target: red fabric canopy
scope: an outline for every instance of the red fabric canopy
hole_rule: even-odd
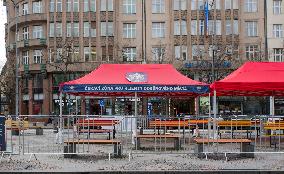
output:
[[[222,80],[217,81],[210,86],[212,93],[215,89],[218,96],[284,96],[284,63],[277,62],[247,62],[242,66],[238,69]]]
[[[70,93],[76,95],[85,95],[108,96],[127,96],[132,95],[133,97],[134,92],[138,92],[140,96],[157,96],[161,95],[174,96],[192,96],[197,95],[201,93],[208,92],[209,85],[201,82],[195,81],[179,73],[172,65],[168,64],[102,64],[95,70],[81,78],[67,82],[61,84],[61,89],[66,93]],[[136,82],[131,81],[127,78],[129,73],[137,73],[135,77],[142,75],[142,81]],[[103,87],[105,91],[102,90]]]

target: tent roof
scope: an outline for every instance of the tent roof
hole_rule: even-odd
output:
[[[217,95],[222,96],[284,96],[284,63],[277,62],[247,62],[242,66],[238,69],[222,80],[218,81],[210,85],[211,91],[216,90]]]
[[[70,93],[76,95],[85,95],[108,96],[122,96],[133,95],[134,92],[138,92],[140,96],[157,96],[161,95],[174,96],[191,96],[200,94],[208,92],[209,85],[201,82],[195,81],[179,73],[172,65],[168,64],[102,64],[95,70],[81,78],[67,82],[61,84],[61,88],[64,93]]]

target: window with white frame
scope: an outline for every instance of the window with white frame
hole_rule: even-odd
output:
[[[79,37],[80,33],[79,32],[79,23],[78,22],[74,22],[73,25],[73,32],[72,36],[75,37]]]
[[[55,26],[54,28],[55,24],[54,23],[50,23],[49,26],[49,37],[54,37],[55,35]]]
[[[228,35],[232,34],[232,29],[231,20],[226,20],[226,35]]]
[[[23,15],[25,15],[29,14],[29,10],[28,3],[24,3],[22,6]]]
[[[273,0],[273,12],[275,15],[283,13],[282,12],[282,0]]]
[[[197,0],[197,4],[198,10],[204,10],[204,5],[205,5],[203,0]]]
[[[199,35],[204,35],[205,27],[204,20],[199,20]]]
[[[23,27],[23,31],[22,36],[23,34],[23,40],[28,40],[29,38],[29,27]]]
[[[209,20],[208,23],[208,34],[211,35],[215,35],[213,34],[220,35],[221,35],[221,26],[222,28],[221,24],[221,20]],[[216,30],[214,29],[216,26]]]
[[[96,47],[94,46],[92,47],[91,48],[91,60],[89,61],[96,61],[97,57]]]
[[[179,21],[174,21],[174,35],[187,35],[187,28],[186,21],[184,20],[177,20]]]
[[[135,14],[136,12],[136,0],[123,0],[123,12],[127,14]]]
[[[33,63],[36,64],[41,64],[42,62],[42,50],[34,50],[33,54],[34,52],[33,57]]]
[[[257,8],[258,4],[257,5],[258,1],[257,3],[258,0],[245,0],[245,12],[257,12]]]
[[[175,46],[175,59],[178,60],[187,60],[187,46],[181,45],[183,46]]]
[[[56,3],[57,1],[56,5],[57,3],[56,11],[58,12],[62,12],[62,0],[57,0]]]
[[[73,12],[79,12],[79,0],[73,0]]]
[[[84,12],[88,12],[89,10],[89,0],[84,0],[84,5],[83,3],[84,7]]]
[[[232,7],[232,0],[225,0],[225,9],[231,9]]]
[[[42,1],[33,1],[33,13],[42,13]]]
[[[123,61],[127,61],[129,62],[133,61],[136,61],[136,53],[137,55],[136,51],[136,47],[125,47],[127,48],[123,48]]]
[[[256,60],[258,58],[259,54],[259,52],[258,45],[247,45],[246,48],[246,59],[249,60]]]
[[[71,37],[72,35],[72,23],[71,22],[67,22],[66,25],[66,37]]]
[[[79,62],[80,60],[80,56],[79,52],[80,48],[78,47],[73,47],[73,53],[72,58],[73,60],[71,61],[75,62]]]
[[[205,52],[204,45],[192,45],[192,58],[194,59],[201,58],[206,55]]]
[[[84,34],[83,32],[84,37],[89,37],[90,35],[90,23],[88,22],[84,22],[83,26],[84,24]]]
[[[156,47],[152,47],[152,57],[153,61],[163,62],[162,61],[164,60],[165,54],[165,48],[163,46],[160,46]]]
[[[113,36],[113,22],[101,22],[101,36]]]
[[[283,36],[283,28],[282,24],[273,24],[273,34],[275,38],[282,38]]]
[[[196,0],[191,0],[191,10],[196,10]]]
[[[89,62],[90,60],[90,47],[84,47],[84,60],[85,62]]]
[[[96,12],[96,0],[90,0],[90,11],[92,12]]]
[[[197,20],[191,20],[191,35],[197,35]]]
[[[56,25],[56,37],[62,37],[62,23],[57,22]]]
[[[55,62],[62,62],[62,48],[57,48],[56,51],[56,58]]]
[[[50,7],[49,10],[50,12],[54,12],[55,10],[55,0],[50,0],[49,7]]]
[[[123,34],[124,38],[136,38],[136,24],[134,23],[124,23],[123,26]]]
[[[71,12],[72,11],[71,9],[72,5],[71,7],[72,1],[70,0],[66,0],[66,12]]]
[[[34,38],[38,39],[43,37],[43,26],[33,26],[33,38]]]
[[[28,65],[29,63],[29,51],[23,51],[22,54],[22,64],[24,65]]]
[[[152,25],[152,38],[164,38],[165,36],[165,22],[153,22]]]
[[[274,51],[274,61],[277,62],[282,62],[283,60],[283,48],[275,48],[273,49]]]
[[[238,20],[234,20],[233,23],[233,33],[237,35],[238,33],[239,35],[239,21]]]
[[[152,13],[165,13],[165,0],[152,0]]]
[[[104,11],[113,11],[113,0],[101,0],[101,9],[99,10]]]
[[[187,0],[174,0],[174,10],[186,10],[187,8]]]
[[[245,22],[246,24],[246,33],[248,37],[254,37],[258,35],[258,31],[257,27],[258,23],[257,21],[249,21]]]

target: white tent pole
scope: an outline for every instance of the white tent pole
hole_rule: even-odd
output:
[[[215,137],[216,129],[216,124],[217,110],[217,103],[216,99],[217,101],[216,96],[216,90],[214,90],[213,105],[213,112],[214,116],[213,121],[213,137],[214,139],[218,137]]]
[[[60,143],[63,143],[63,137],[62,133],[63,129],[62,130],[63,123],[62,108],[62,102],[63,104],[62,99],[62,93],[60,90],[59,100],[60,98],[60,110],[59,117],[60,115],[59,126],[59,130],[58,134],[59,132],[58,136],[59,134],[58,140],[59,138]]]
[[[274,96],[270,96],[270,115],[273,116],[275,115],[275,105],[274,107],[275,101],[274,103],[275,97]]]

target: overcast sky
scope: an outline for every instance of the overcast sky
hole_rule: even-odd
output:
[[[5,42],[5,24],[7,20],[6,15],[6,9],[3,5],[3,1],[1,0],[0,1],[0,69],[2,68],[5,63],[6,59]]]

